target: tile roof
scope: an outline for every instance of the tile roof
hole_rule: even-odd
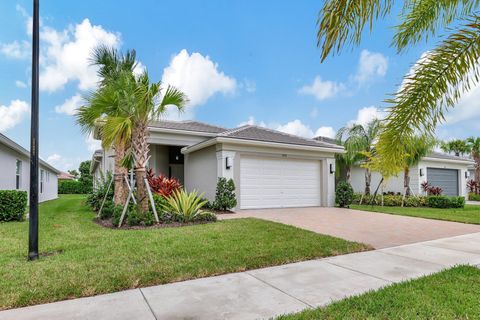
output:
[[[285,133],[275,130],[253,125],[246,125],[241,127],[229,130],[218,134],[218,137],[228,137],[232,138],[249,140],[269,142],[309,146],[331,148],[335,148],[340,150],[344,149],[341,146],[317,140],[305,138],[298,136]]]
[[[444,153],[436,152],[432,152],[425,157],[427,158],[432,158],[439,159],[450,160],[469,161],[474,162],[473,160],[465,157],[462,157]]]
[[[211,133],[220,133],[225,131],[228,129],[221,127],[217,126],[208,124],[202,122],[187,120],[189,121],[169,121],[163,120],[161,121],[155,121],[150,123],[150,127],[178,130],[189,131]]]
[[[323,136],[319,136],[312,138],[315,140],[325,142],[333,145],[340,146],[341,146],[337,139],[333,138],[331,138]]]

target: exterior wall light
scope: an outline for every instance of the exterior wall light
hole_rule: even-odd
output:
[[[225,160],[226,165],[226,169],[230,169],[233,165],[233,162],[231,157],[226,157]]]
[[[469,175],[469,172],[467,171],[465,171],[465,179],[468,179]]]
[[[329,165],[330,173],[331,174],[335,173],[335,169],[333,164],[331,164]]]
[[[419,173],[419,175],[423,177],[424,175],[424,173],[423,168],[420,168]]]

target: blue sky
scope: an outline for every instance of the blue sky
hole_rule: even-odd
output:
[[[171,1],[138,0],[134,3],[125,0],[83,1],[42,1],[41,6],[41,126],[40,155],[62,170],[74,168],[79,162],[90,158],[95,142],[81,134],[74,121],[74,109],[80,105],[82,95],[95,88],[95,70],[87,63],[88,52],[95,45],[105,43],[121,49],[136,49],[140,66],[148,68],[151,77],[177,86],[186,92],[191,101],[188,111],[179,118],[191,118],[232,128],[244,123],[253,123],[308,137],[318,134],[332,135],[341,127],[353,121],[365,122],[376,116],[381,116],[387,94],[394,92],[411,65],[436,42],[418,45],[400,56],[389,46],[396,21],[394,16],[377,24],[372,34],[366,33],[360,47],[350,48],[320,64],[319,50],[316,46],[316,20],[321,1]],[[0,2],[0,131],[24,146],[29,146],[30,54],[28,27],[31,13],[31,1],[18,0]],[[478,134],[480,89],[475,88],[447,118],[447,123],[438,129],[438,136],[445,139]],[[178,113],[169,112],[167,118],[178,119]]]

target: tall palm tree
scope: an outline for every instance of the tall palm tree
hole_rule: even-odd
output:
[[[345,154],[339,156],[342,158],[346,166],[347,174],[347,180],[350,184],[351,177],[350,176],[351,166],[362,160],[367,161],[369,160],[364,154],[372,152],[372,147],[380,131],[380,122],[378,119],[374,119],[366,125],[356,124],[350,126],[342,127],[337,134],[337,140],[342,141],[345,148]],[[371,171],[367,166],[365,169],[365,194],[369,195],[371,191]]]
[[[462,156],[466,154],[470,153],[470,147],[466,140],[457,139],[445,142],[441,142],[440,146],[443,151],[449,153],[453,153],[457,156]]]
[[[443,1],[421,0],[406,0],[399,17],[392,43],[399,53],[405,52],[409,47],[438,34],[440,30],[447,34],[436,46],[422,57],[405,77],[400,89],[388,101],[391,107],[390,111],[376,147],[377,151],[385,166],[397,167],[401,166],[406,156],[404,148],[405,141],[420,132],[433,136],[436,125],[443,120],[444,113],[448,108],[453,107],[470,88],[478,83],[480,78],[480,16],[478,12],[480,4],[479,0],[449,0]],[[394,0],[373,0],[351,1],[326,0],[319,14],[318,23],[317,44],[321,49],[321,60],[323,61],[331,54],[339,53],[345,45],[359,45],[366,26],[371,30],[376,21],[387,17],[394,6]]]
[[[471,137],[467,139],[467,143],[470,149],[471,154],[476,164],[475,165],[475,181],[480,184],[480,137]]]
[[[428,138],[424,136],[415,136],[410,138],[411,140],[410,142],[405,144],[405,153],[408,155],[405,157],[404,174],[404,188],[406,197],[411,195],[410,180],[410,168],[416,166],[421,160],[425,156],[432,151],[436,144],[436,140]]]
[[[136,54],[134,50],[127,51],[125,55],[121,54],[117,50],[103,46],[100,46],[93,50],[91,59],[93,65],[98,66],[98,73],[100,80],[97,90],[91,93],[86,99],[86,104],[79,108],[76,119],[81,128],[84,133],[91,134],[97,133],[100,137],[102,141],[102,147],[107,150],[111,148],[115,151],[114,166],[114,203],[117,205],[123,205],[126,200],[128,191],[123,179],[128,173],[128,169],[122,165],[122,161],[130,144],[126,137],[129,132],[123,132],[119,134],[113,139],[108,139],[103,133],[103,127],[107,121],[111,121],[116,117],[124,115],[129,108],[125,103],[127,94],[118,81],[119,76],[123,73],[133,73],[136,66]]]

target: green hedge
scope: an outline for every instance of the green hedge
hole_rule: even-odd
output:
[[[9,190],[0,190],[0,221],[22,221],[26,212],[27,206],[27,191]]]
[[[471,193],[470,192],[468,197],[470,201],[480,201],[480,194]]]
[[[61,194],[87,194],[91,192],[91,186],[86,185],[83,183],[79,181],[71,180],[60,180],[58,183],[58,193]]]
[[[435,208],[464,208],[465,204],[465,199],[464,197],[460,197],[436,196],[430,196],[427,201],[427,205],[430,207]]]

